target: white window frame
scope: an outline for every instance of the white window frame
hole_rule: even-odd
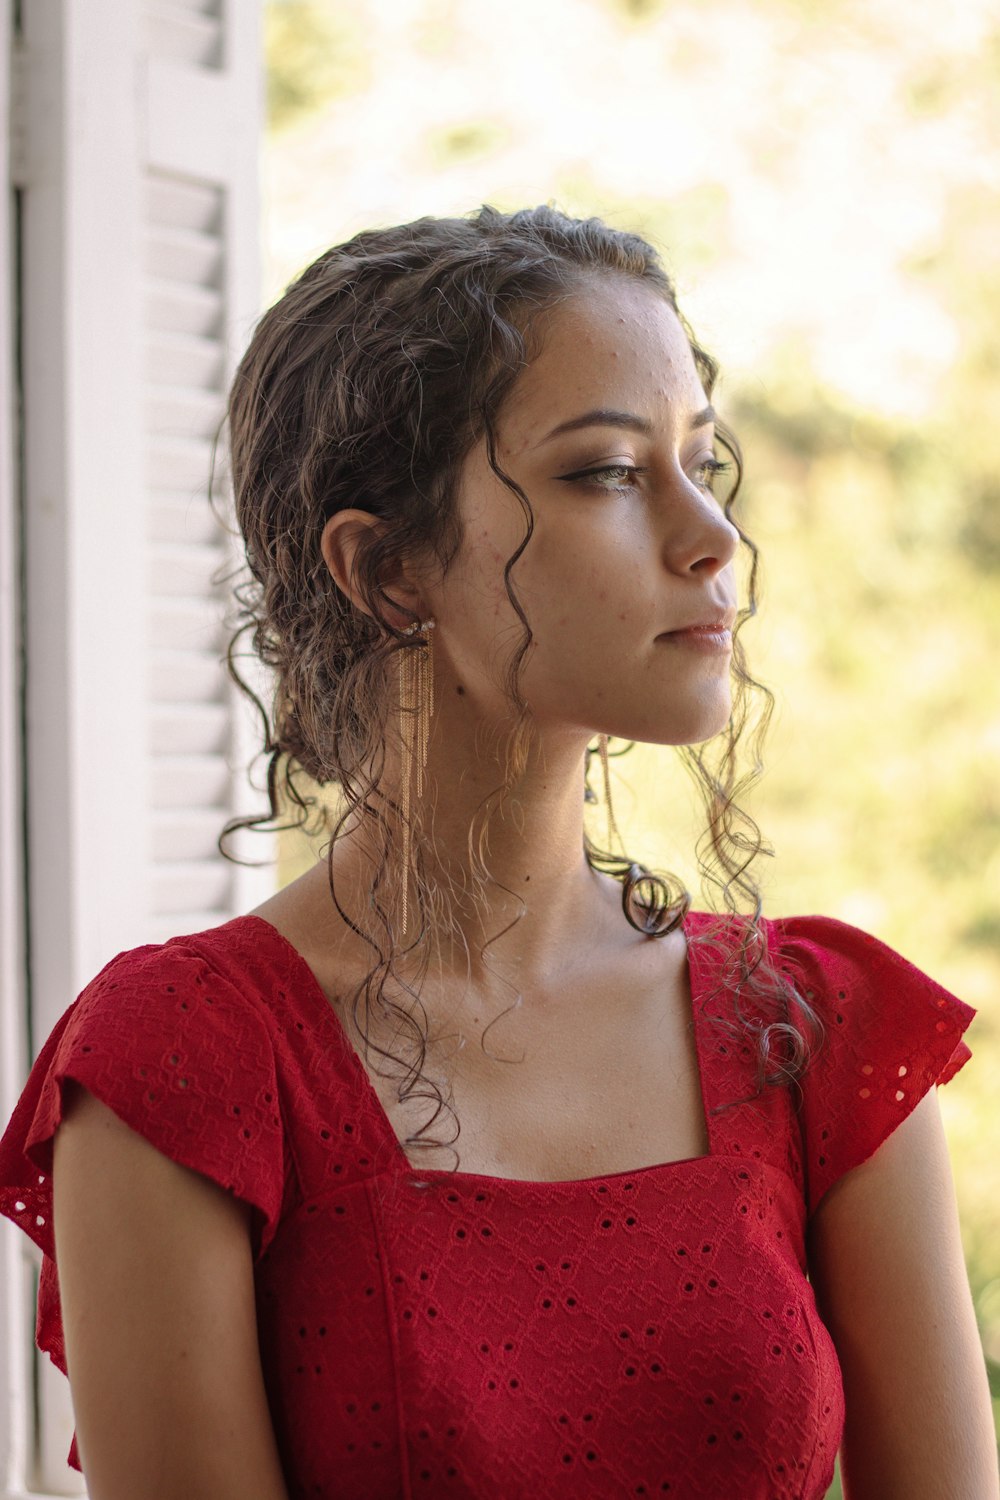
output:
[[[221,195],[224,274],[223,366],[216,396],[224,389],[260,309],[258,166],[262,71],[259,5],[235,0],[21,0],[23,49],[12,44],[15,0],[0,0],[0,119],[10,186],[19,188],[24,272],[16,298],[17,232],[9,190],[0,212],[0,657],[0,1117],[9,1119],[33,1056],[80,989],[116,952],[193,926],[201,910],[162,906],[162,894],[206,868],[204,853],[165,870],[155,853],[157,830],[150,737],[156,713],[146,692],[151,637],[146,499],[150,491],[151,393],[144,381],[149,286],[141,271],[149,234],[144,216],[151,173],[209,186]],[[7,1500],[85,1493],[81,1478],[65,1464],[73,1423],[68,1382],[34,1346],[36,1251],[14,1224],[0,1222],[0,1496]],[[219,667],[221,686],[208,718],[225,720],[225,791],[219,819],[263,806],[245,775],[258,733],[255,718]],[[248,833],[229,846],[261,867],[226,866],[223,894],[203,926],[247,910],[275,889],[275,839]],[[24,428],[20,429],[14,328],[23,319]]]

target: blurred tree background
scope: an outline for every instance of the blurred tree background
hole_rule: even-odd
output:
[[[1000,1178],[997,1107],[1000,1049],[1000,17],[993,0],[671,0],[351,0],[269,0],[266,9],[269,126],[265,161],[267,300],[320,251],[363,227],[434,214],[463,214],[488,201],[504,210],[545,201],[642,232],[661,248],[695,332],[723,365],[718,405],[742,438],[748,473],[737,515],[762,552],[762,611],[741,633],[753,670],[777,695],[761,780],[748,804],[776,858],[755,862],[768,914],[823,912],[868,928],[980,1010],[969,1037],[975,1060],[939,1095],[952,1151],[969,1273],[1000,1417]],[[670,748],[639,746],[615,762],[617,815],[630,853],[683,876],[698,905],[705,903],[692,850],[701,829],[693,791]],[[298,834],[283,844],[282,881],[315,857]]]

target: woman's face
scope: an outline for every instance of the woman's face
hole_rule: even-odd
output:
[[[511,572],[511,582],[535,637],[521,670],[521,691],[543,736],[589,738],[597,732],[652,743],[698,743],[721,731],[730,717],[730,649],[707,650],[668,633],[694,623],[722,619],[731,627],[737,607],[733,559],[740,537],[709,490],[715,453],[709,407],[686,336],[669,304],[647,286],[606,274],[543,316],[541,351],[513,388],[496,422],[498,463],[527,494],[534,512],[534,533]],[[499,687],[502,669],[522,638],[523,627],[504,589],[503,566],[523,539],[527,520],[520,502],[489,468],[484,439],[467,457],[458,487],[464,542],[447,575],[424,593],[435,619],[435,665],[444,669],[444,691],[462,686],[465,705],[487,718],[506,713]]]

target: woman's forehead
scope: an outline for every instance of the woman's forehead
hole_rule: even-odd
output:
[[[578,412],[603,407],[636,411],[657,425],[672,417],[684,424],[691,412],[706,406],[706,399],[687,337],[673,308],[661,294],[645,284],[609,276],[589,285],[548,310],[534,329],[536,355],[515,384],[505,405],[502,424],[507,442],[517,448],[533,448],[552,428],[572,419]]]

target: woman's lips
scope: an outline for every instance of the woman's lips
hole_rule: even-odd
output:
[[[710,651],[727,651],[731,649],[732,643],[731,631],[727,627],[711,626],[697,626],[667,633],[656,639],[686,644]]]

